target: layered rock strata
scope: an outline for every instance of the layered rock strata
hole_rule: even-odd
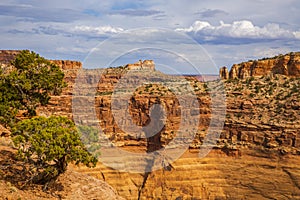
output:
[[[220,69],[222,77],[229,80],[224,81],[224,92],[226,96],[226,117],[223,130],[215,146],[205,158],[198,157],[209,126],[211,121],[211,101],[214,96],[210,90],[216,82],[203,83],[193,79],[187,80],[197,96],[197,105],[187,112],[191,114],[199,112],[199,123],[193,142],[189,144],[189,149],[178,159],[174,162],[170,163],[170,167],[157,170],[147,174],[143,173],[132,173],[116,171],[110,166],[117,165],[139,166],[140,162],[134,159],[128,161],[119,155],[119,163],[106,166],[100,163],[96,169],[77,168],[78,171],[84,172],[106,181],[116,189],[119,195],[128,199],[300,199],[300,166],[300,113],[299,94],[300,79],[295,77],[299,76],[299,54],[295,53],[284,56],[234,65],[230,72],[224,68]],[[99,71],[92,70],[82,71],[80,63],[69,61],[53,61],[63,69],[68,86],[61,96],[52,96],[49,106],[39,108],[39,115],[64,115],[83,123],[87,121],[96,120],[92,123],[100,125],[102,131],[115,146],[126,151],[136,153],[150,152],[166,146],[174,139],[182,118],[181,113],[183,109],[173,91],[158,84],[145,83],[134,90],[129,101],[129,116],[136,125],[144,126],[149,123],[151,107],[156,103],[162,103],[166,112],[166,125],[152,140],[142,139],[127,131],[122,130],[122,126],[129,122],[124,119],[118,124],[111,109],[114,92],[122,78],[130,71],[127,66]],[[78,105],[90,105],[95,112],[96,118],[89,115],[89,107],[77,106],[76,116],[73,116],[72,103],[72,97],[75,81],[80,83],[80,90],[75,91],[79,97]],[[143,68],[134,68],[142,74]],[[161,72],[155,72],[158,78]],[[113,157],[118,158],[117,154]]]
[[[300,53],[299,52],[295,53],[288,53],[290,54],[276,56],[272,58],[266,58],[258,60],[253,61],[243,62],[239,64],[234,64],[231,68],[228,76],[226,72],[226,67],[220,68],[220,77],[224,79],[232,79],[236,78],[243,79],[247,78],[251,76],[257,77],[272,74],[280,74],[293,77],[300,77]]]

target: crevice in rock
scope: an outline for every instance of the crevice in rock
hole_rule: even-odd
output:
[[[138,191],[138,200],[142,199],[141,198],[142,192],[145,187],[147,180],[151,172],[146,172],[143,176],[143,181],[141,186]]]
[[[144,188],[145,188],[147,181],[149,177],[152,172],[152,169],[156,159],[157,155],[154,155],[152,159],[147,160],[147,165],[145,169],[145,172],[143,176],[143,181],[141,186],[138,191],[138,200],[142,199],[141,198],[142,193]],[[147,139],[147,152],[152,152],[161,148],[162,146],[160,140],[160,135],[159,133],[155,135],[154,136]]]
[[[161,140],[161,136],[162,130],[163,132],[165,128],[163,120],[164,118],[164,112],[162,107],[155,105],[150,115],[150,123],[148,123],[148,125],[144,127],[143,131],[144,131],[147,138],[147,148],[146,152],[149,153],[153,153],[153,157],[147,160],[147,163],[143,177],[143,181],[141,186],[138,191],[138,200],[140,200],[143,190],[145,187],[150,174],[151,174],[156,158],[160,156],[156,151],[162,148],[163,146]],[[157,130],[159,130],[159,132],[155,134],[152,132]],[[160,102],[155,102],[158,103]]]
[[[105,177],[102,171],[101,174],[104,181],[106,181]]]

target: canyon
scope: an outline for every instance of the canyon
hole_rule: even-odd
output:
[[[154,61],[140,61],[136,63],[114,68],[95,70],[82,69],[82,64],[77,61],[68,61],[56,60],[50,61],[59,66],[65,74],[65,80],[68,84],[60,96],[52,96],[48,106],[38,108],[38,115],[48,116],[53,115],[60,115],[69,117],[79,124],[85,124],[100,127],[101,132],[115,147],[131,154],[138,154],[154,152],[171,146],[172,142],[180,133],[180,126],[186,117],[181,113],[188,113],[193,117],[189,120],[190,126],[194,126],[193,121],[198,122],[194,131],[193,138],[179,158],[167,163],[167,166],[144,173],[124,170],[116,170],[113,165],[123,165],[135,170],[143,161],[121,154],[111,154],[113,158],[104,163],[99,162],[96,168],[90,169],[83,167],[71,167],[76,171],[89,174],[108,183],[116,190],[118,194],[126,199],[271,199],[300,199],[300,104],[299,100],[300,96],[300,53],[292,53],[272,58],[255,61],[251,61],[233,65],[230,71],[224,67],[220,69],[221,80],[205,82],[201,82],[194,77],[182,77],[174,79],[155,70]],[[165,113],[165,125],[157,134],[147,138],[141,138],[133,132],[122,130],[132,121],[140,127],[146,126],[151,123],[151,110],[156,103],[162,105]],[[224,124],[216,141],[212,141],[214,146],[205,157],[199,154],[203,148],[210,128],[214,127],[212,107],[212,100],[216,100],[216,109],[222,110],[224,104]],[[0,61],[4,67],[8,65],[18,51],[0,51]],[[123,113],[121,108],[116,110],[125,116],[116,116],[111,106],[127,100],[129,113]],[[177,97],[190,87],[194,90],[195,103],[184,97],[181,102]],[[170,83],[178,89],[170,90],[163,82]],[[226,100],[216,98],[218,91],[223,94]],[[125,96],[115,96],[119,90]],[[107,146],[102,145],[103,157]],[[138,79],[144,83],[135,88],[135,84],[140,83]],[[186,136],[191,134],[192,130],[185,132]],[[128,85],[133,86],[132,90],[127,89]],[[186,103],[187,108],[183,107],[182,102]]]

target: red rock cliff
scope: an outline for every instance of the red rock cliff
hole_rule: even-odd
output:
[[[229,76],[224,75],[226,69],[222,68],[221,67],[220,73],[220,77],[224,79],[233,79],[235,78],[244,79],[251,76],[258,77],[256,76],[261,76],[271,74],[280,74],[289,76],[294,77],[300,77],[300,52],[296,52],[298,53],[288,53],[290,54],[276,56],[272,58],[267,58],[253,61],[243,62],[238,64],[234,64],[229,72]]]
[[[145,183],[142,174],[135,174],[117,171],[100,163],[95,169],[78,168],[78,171],[86,172],[106,181],[114,187],[120,195],[128,199],[138,199],[138,195],[143,199],[246,199],[299,199],[300,167],[300,114],[299,91],[300,80],[292,80],[287,77],[276,75],[273,81],[268,77],[251,81],[241,80],[226,81],[225,86],[227,97],[227,105],[225,125],[216,146],[209,155],[202,159],[198,158],[198,152],[206,135],[207,128],[210,122],[210,96],[206,91],[205,83],[195,81],[191,83],[197,92],[201,117],[198,130],[194,140],[189,149],[182,157],[172,164],[173,168],[169,171],[163,170],[158,170],[151,173]],[[135,138],[120,129],[112,116],[111,105],[111,95],[116,84],[126,72],[127,68],[112,68],[101,74],[101,82],[97,77],[95,71],[90,70],[83,78],[83,89],[93,83],[98,84],[96,96],[92,100],[101,127],[110,140],[118,147],[133,152],[145,152],[146,140]],[[141,86],[130,101],[130,114],[136,124],[145,125],[149,119],[149,109],[156,101],[158,95],[167,112],[167,126],[159,133],[161,145],[167,145],[178,128],[181,108],[173,93],[164,88],[154,84]],[[293,76],[300,76],[299,69],[299,54],[295,53],[275,58],[243,63],[234,65],[229,73],[224,67],[221,71],[222,77],[239,78],[245,78],[249,76],[259,76],[271,73],[283,74]],[[72,118],[72,88],[78,71],[81,67],[80,62],[64,61],[52,61],[63,69],[68,86],[61,96],[53,96],[48,106],[39,109],[41,115],[63,115]],[[80,120],[89,120],[84,107],[77,107],[83,111]],[[138,165],[133,159],[127,164]],[[120,161],[125,163],[124,158],[120,156]]]

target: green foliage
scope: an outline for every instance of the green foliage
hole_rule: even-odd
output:
[[[99,133],[97,129],[90,126],[78,126],[78,129],[81,135],[81,140],[82,142],[86,147],[89,152],[93,153],[93,155],[98,156],[100,155],[99,148],[100,150],[99,137]]]
[[[97,130],[91,128],[82,126],[77,129],[73,122],[65,117],[37,117],[21,121],[17,123],[17,118],[21,113],[25,116],[30,118],[36,115],[36,107],[42,105],[46,105],[49,101],[51,95],[59,95],[66,85],[63,80],[64,75],[60,68],[37,54],[26,50],[18,54],[7,71],[0,69],[0,123],[12,128],[11,131],[13,143],[18,150],[17,156],[25,162],[23,164],[31,166],[26,168],[31,176],[28,182],[40,183],[45,184],[54,179],[65,172],[69,163],[73,163],[77,165],[81,163],[89,167],[94,167],[98,159],[90,153],[99,150]]]
[[[260,92],[261,86],[257,85],[255,87],[255,93],[258,94]]]
[[[12,129],[12,133],[14,145],[18,148],[18,157],[34,166],[32,179],[34,183],[47,183],[66,171],[69,162],[77,165],[82,163],[88,167],[95,167],[97,160],[86,148],[82,142],[80,136],[80,132],[76,127],[73,122],[65,117],[57,117],[53,116],[48,118],[44,117],[36,117],[31,119],[27,119],[20,122]],[[94,132],[87,135],[95,142],[97,138]],[[85,133],[89,133],[91,131],[84,129]]]
[[[248,86],[253,82],[251,81],[254,81],[255,80],[253,76],[252,76],[246,80],[247,87]]]
[[[272,77],[268,76],[265,78],[265,82],[266,80],[267,82],[271,80],[271,78]]]
[[[235,115],[239,120],[241,118],[243,114],[239,112],[240,113],[235,113]]]
[[[5,76],[3,72],[3,71],[0,70],[0,123],[5,124],[13,124],[14,120],[15,122],[15,117],[18,111],[18,107],[19,109],[21,106],[19,101],[17,100],[19,99],[18,94],[16,90],[16,88],[9,88],[9,87],[6,83]]]
[[[270,95],[273,95],[274,90],[272,86],[271,86],[268,91],[269,96]]]
[[[24,114],[27,116],[35,116],[37,106],[42,105],[46,105],[50,99],[50,95],[60,95],[62,88],[66,86],[63,80],[64,75],[60,68],[37,54],[24,49],[15,59],[12,63],[13,69],[9,72],[0,71],[0,123],[11,126],[16,120],[16,115],[19,110],[25,110]]]
[[[255,96],[255,94],[254,93],[250,93],[249,96],[250,98],[254,98]]]

